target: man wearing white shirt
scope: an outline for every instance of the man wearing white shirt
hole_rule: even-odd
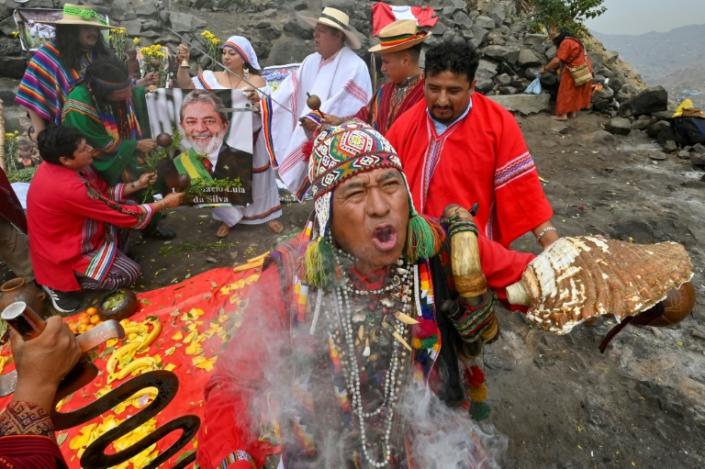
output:
[[[314,39],[316,52],[307,56],[296,71],[289,76],[272,96],[271,100],[265,100],[263,129],[268,140],[268,148],[273,165],[277,167],[280,178],[297,197],[302,198],[309,185],[307,177],[307,156],[304,148],[309,139],[299,120],[313,112],[305,103],[309,94],[318,96],[321,101],[320,111],[325,114],[340,115],[353,115],[370,101],[372,94],[372,86],[368,68],[364,61],[352,51],[361,47],[360,41],[350,25],[348,15],[334,8],[326,7],[317,19],[304,17],[306,21],[314,27]]]

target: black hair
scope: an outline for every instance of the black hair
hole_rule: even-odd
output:
[[[111,92],[119,89],[123,89],[129,86],[129,75],[126,65],[115,57],[106,57],[94,61],[87,69],[85,74],[84,81],[97,101],[104,101]]]
[[[476,49],[469,41],[455,39],[457,40],[447,40],[429,48],[426,52],[425,61],[425,76],[432,76],[447,71],[457,74],[462,74],[466,76],[469,82],[473,82],[479,63],[479,56]]]
[[[565,39],[569,37],[573,37],[573,33],[566,29],[562,29],[559,33],[553,40],[553,44],[558,48]]]
[[[60,53],[60,59],[62,63],[66,68],[71,69],[81,70],[81,59],[84,52],[79,41],[79,34],[81,26],[77,25],[56,25],[56,31],[55,35],[56,45]],[[112,57],[113,53],[106,43],[103,36],[99,30],[98,39],[92,51],[95,55],[95,60],[104,57]]]
[[[84,137],[78,130],[72,127],[64,126],[55,126],[51,125],[39,133],[37,137],[38,148],[41,158],[46,162],[57,165],[61,165],[60,157],[65,157],[69,159],[73,159],[75,153]]]

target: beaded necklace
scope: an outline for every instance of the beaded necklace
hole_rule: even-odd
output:
[[[335,311],[326,310],[329,339],[338,351],[348,395],[350,396],[352,412],[357,418],[363,456],[371,466],[380,468],[388,466],[392,455],[390,440],[396,405],[398,401],[404,370],[402,364],[406,362],[410,322],[402,320],[408,318],[412,308],[413,268],[400,258],[393,270],[393,275],[382,288],[371,290],[361,290],[354,287],[348,275],[344,273],[341,284],[333,290]],[[360,374],[361,368],[356,351],[355,338],[355,326],[359,331],[365,330],[353,323],[364,323],[365,318],[354,314],[350,296],[372,299],[381,295],[380,304],[384,307],[393,307],[394,303],[389,296],[401,302],[401,311],[382,317],[382,329],[394,339],[389,341],[392,350],[388,365],[385,372],[381,404],[375,409],[366,410],[362,397]],[[378,459],[373,455],[368,443],[368,428],[367,420],[379,416],[383,417],[382,458]],[[363,349],[362,356],[366,358],[370,356],[369,337],[359,343]],[[353,257],[346,253],[336,249],[335,255],[337,263],[341,266],[340,257],[344,257],[348,261],[354,261]]]

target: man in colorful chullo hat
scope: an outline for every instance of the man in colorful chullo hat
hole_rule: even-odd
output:
[[[443,457],[456,457],[448,467],[485,467],[493,457],[485,448],[496,442],[479,439],[473,419],[487,416],[484,376],[473,360],[483,342],[492,340],[497,333],[493,312],[494,296],[490,289],[465,302],[448,279],[448,251],[445,234],[474,230],[471,215],[455,206],[443,226],[416,213],[394,148],[380,133],[356,119],[337,127],[324,127],[315,139],[309,165],[315,209],[307,228],[296,238],[277,247],[268,258],[260,279],[248,296],[243,322],[217,363],[216,371],[206,389],[204,424],[199,437],[198,462],[203,467],[274,467],[280,458],[284,467],[431,467],[432,452],[419,440],[434,434],[442,440],[450,429],[468,432],[461,446]],[[490,288],[501,288],[517,280],[532,256],[510,251],[482,238],[479,243],[484,273]],[[461,420],[432,423],[423,418],[424,406],[412,396],[415,389],[440,406],[464,410],[450,413]]]

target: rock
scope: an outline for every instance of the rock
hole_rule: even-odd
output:
[[[488,30],[479,26],[476,24],[471,27],[472,38],[473,36],[472,42],[475,47],[478,47],[485,42],[485,40],[488,34]]]
[[[480,15],[475,19],[474,24],[478,26],[487,30],[491,30],[495,28],[496,26],[495,20],[488,16],[482,15]]]
[[[460,26],[467,27],[471,26],[472,22],[469,16],[463,11],[459,10],[452,15],[452,19],[454,23]]]
[[[677,156],[679,159],[688,160],[691,158],[690,150],[684,149],[678,152]]]
[[[489,98],[498,103],[511,112],[517,112],[523,115],[527,115],[549,111],[550,101],[550,95],[548,94],[535,95],[531,94],[514,94],[512,95],[503,95],[489,96]]]
[[[678,150],[678,146],[676,142],[673,140],[669,139],[664,142],[662,146],[665,152],[670,153],[676,152]],[[692,158],[691,161],[692,163]]]
[[[543,34],[527,34],[524,39],[524,44],[530,46],[547,43],[549,40],[547,35]]]
[[[497,76],[497,81],[500,85],[507,86],[511,84],[513,80],[512,81],[512,77],[508,74],[504,73]]]
[[[519,56],[519,49],[515,47],[498,45],[491,45],[484,48],[481,52],[486,56],[492,58],[498,59],[512,63],[516,63]]]
[[[666,153],[662,152],[649,152],[648,155],[649,159],[658,161],[662,161],[667,159],[667,157]],[[664,147],[664,151],[669,151],[665,149]]]
[[[648,88],[624,104],[624,108],[628,109],[635,117],[643,114],[649,114],[666,110],[668,105],[668,95],[665,89],[661,86]]]
[[[598,130],[586,136],[586,141],[593,143],[609,145],[615,144],[617,140],[615,136],[611,133],[605,130]]]
[[[284,32],[288,33],[296,37],[307,39],[313,39],[313,29],[308,26],[303,24],[298,18],[294,18],[284,24],[283,28]]]
[[[651,116],[646,115],[642,115],[636,120],[632,123],[632,128],[636,130],[644,130],[648,128],[653,122],[653,120]]]
[[[194,26],[195,17],[191,14],[173,11],[172,11],[170,15],[170,20],[172,29],[176,32],[179,33],[191,32],[195,29]]]
[[[518,60],[518,64],[523,67],[529,67],[542,65],[543,61],[537,56],[535,52],[530,49],[524,48],[519,53]]]
[[[26,69],[27,59],[23,57],[0,56],[0,76],[11,78],[21,79],[24,73],[25,67]]]
[[[705,153],[692,153],[690,156],[690,161],[693,166],[697,168],[705,168]]]
[[[630,120],[622,117],[615,117],[608,122],[605,126],[605,129],[611,133],[617,135],[622,135],[624,136],[629,135],[632,129],[632,125]]]
[[[477,88],[482,92],[486,92],[492,89],[493,84],[493,80],[497,73],[498,68],[495,63],[487,60],[481,59],[479,63],[478,69],[475,77],[477,81]]]
[[[666,130],[671,128],[670,122],[661,120],[653,123],[647,129],[647,133],[651,138],[655,138],[661,133]]]

